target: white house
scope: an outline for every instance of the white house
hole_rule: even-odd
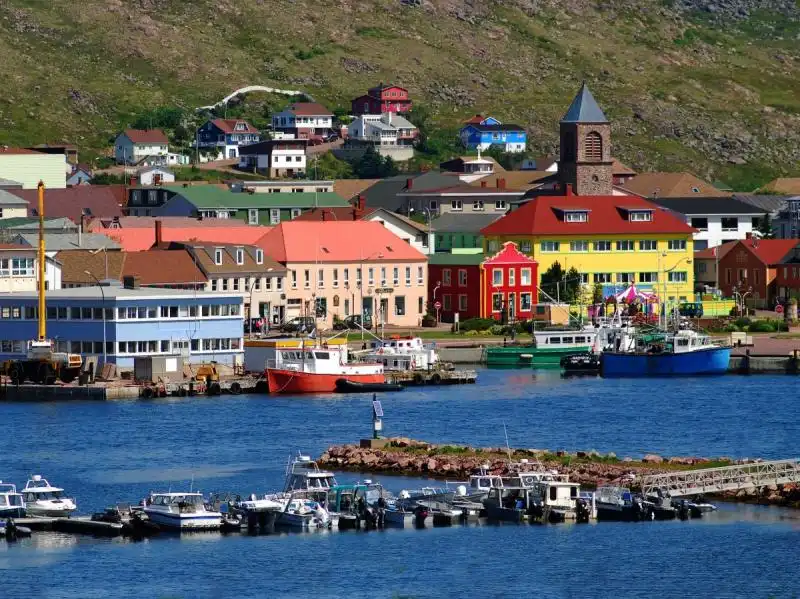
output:
[[[352,139],[373,144],[377,149],[381,146],[412,146],[418,134],[418,129],[404,117],[389,112],[387,113],[362,115],[356,118],[348,127],[348,137]]]
[[[128,129],[118,135],[115,142],[115,157],[117,164],[137,164],[149,157],[152,162],[161,162],[166,163],[169,150],[169,140],[162,130],[158,129],[142,130]]]
[[[202,150],[211,151],[213,160],[238,158],[240,147],[255,144],[261,140],[260,132],[247,121],[234,119],[216,119],[205,122],[197,131],[196,145]]]
[[[434,253],[434,236],[433,229],[427,225],[415,221],[409,218],[382,208],[379,208],[365,214],[361,220],[378,222],[398,237],[404,240],[421,253],[427,255]]]
[[[10,244],[0,244],[0,293],[33,292],[37,291],[38,264],[36,248]],[[49,256],[46,259],[45,273],[46,289],[61,289],[61,265],[53,258]],[[0,320],[10,318],[22,318],[22,315],[7,314],[0,314]]]
[[[0,189],[0,219],[19,218],[25,218],[28,216],[29,204],[23,199],[5,190]]]
[[[40,180],[44,183],[48,189],[65,189],[67,175],[64,154],[49,154],[28,149],[0,146],[0,178],[21,184],[22,189],[36,189]]]
[[[293,177],[305,173],[307,164],[306,148],[308,139],[284,139],[282,140],[271,140],[239,148],[239,167],[248,170],[255,168],[262,171],[267,171],[270,178],[278,178]]]
[[[137,175],[140,186],[156,186],[163,185],[175,182],[175,176],[171,171],[164,167],[160,166],[149,166],[138,170]]]
[[[299,102],[290,105],[282,111],[273,115],[272,120],[273,130],[278,133],[292,135],[296,138],[303,139],[322,138],[330,133],[333,125],[333,114],[321,104],[314,102]]]
[[[693,235],[695,252],[720,245],[725,242],[746,239],[758,226],[766,211],[744,202],[728,197],[718,197],[701,196],[685,198],[662,198],[648,199],[652,202],[684,216],[687,223],[697,230]]]

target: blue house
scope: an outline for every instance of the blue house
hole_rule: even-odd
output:
[[[216,119],[208,121],[198,129],[196,143],[201,150],[209,151],[218,159],[231,159],[239,157],[239,147],[258,143],[261,137],[259,131],[246,121],[233,119]]]
[[[243,297],[241,293],[222,293],[156,288],[128,288],[118,284],[101,287],[96,286],[54,290],[47,292],[47,337],[55,342],[56,350],[98,356],[123,368],[133,368],[134,357],[157,355],[181,355],[190,363],[214,361],[227,364],[243,363]],[[37,295],[30,293],[0,294],[0,323],[3,333],[0,343],[0,360],[24,357],[27,341],[37,337]]]
[[[460,138],[464,146],[468,149],[475,150],[479,149],[484,150],[494,146],[505,152],[514,153],[524,152],[526,148],[527,134],[524,128],[518,125],[510,124],[504,124],[492,117],[484,117],[480,115],[476,115],[467,121],[460,131]]]

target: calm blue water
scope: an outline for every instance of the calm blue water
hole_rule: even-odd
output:
[[[703,521],[539,527],[488,526],[417,531],[226,537],[211,534],[159,539],[138,543],[42,534],[14,546],[0,542],[0,586],[2,595],[40,597],[480,597],[537,596],[548,597],[643,595],[665,597],[797,596],[800,513],[776,508],[728,505]],[[0,421],[3,425],[0,478],[22,485],[29,473],[41,473],[76,496],[84,514],[118,501],[136,501],[152,490],[184,488],[192,480],[202,491],[264,492],[281,486],[287,457],[299,449],[317,455],[330,444],[355,441],[371,432],[370,395],[303,398],[250,396],[104,403],[0,404]],[[504,445],[503,423],[514,447],[614,450],[620,457],[654,452],[669,455],[789,457],[800,455],[800,405],[796,400],[797,378],[774,376],[644,380],[560,379],[557,374],[522,371],[481,371],[477,386],[404,391],[383,397],[385,434],[485,446]],[[383,477],[384,484],[395,490],[418,482]]]

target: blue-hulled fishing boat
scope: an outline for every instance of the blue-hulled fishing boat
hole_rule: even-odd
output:
[[[603,377],[623,377],[708,375],[723,374],[728,371],[731,348],[713,343],[709,336],[693,330],[682,329],[675,332],[658,332],[637,334],[631,348],[626,351],[604,351],[601,356],[600,371]]]

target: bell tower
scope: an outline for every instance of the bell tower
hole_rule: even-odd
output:
[[[607,119],[584,82],[560,123],[560,157],[558,169],[560,183],[571,185],[574,194],[587,196],[600,195],[612,195],[613,185],[613,174],[611,152],[611,127]]]

